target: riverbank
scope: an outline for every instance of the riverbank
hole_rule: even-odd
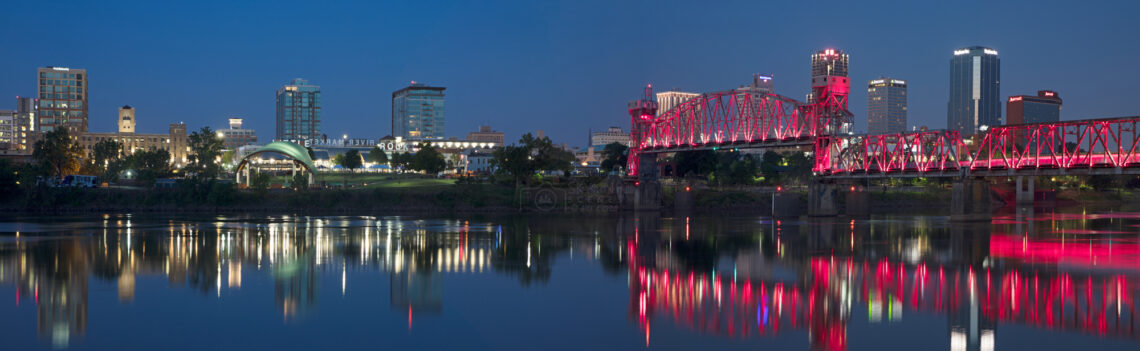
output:
[[[24,194],[0,201],[0,211],[26,213],[109,212],[135,212],[168,213],[172,212],[209,213],[261,212],[270,213],[351,213],[374,212],[397,213],[428,213],[440,211],[459,212],[515,212],[513,188],[491,185],[452,185],[436,187],[374,188],[366,189],[336,189],[300,192],[284,189],[262,190],[240,190],[230,189],[199,194],[177,189],[140,190],[99,188],[94,189],[45,188],[27,190]]]
[[[335,214],[360,213],[411,214],[448,213],[517,213],[522,212],[581,213],[606,213],[620,210],[615,200],[602,188],[550,188],[558,195],[587,189],[587,196],[554,196],[560,201],[552,206],[535,205],[536,189],[489,184],[431,184],[422,186],[405,186],[315,190],[300,192],[284,189],[257,190],[224,188],[211,190],[203,194],[183,189],[116,189],[32,188],[0,200],[0,211],[11,213],[280,213]],[[871,213],[934,215],[948,213],[952,194],[948,188],[866,188]],[[704,188],[694,190],[692,213],[769,214],[772,210],[772,194],[757,188],[726,189]],[[1123,208],[1138,203],[1140,196],[1130,191],[1096,192],[1098,191],[1058,191],[1055,200],[1037,206],[1054,207],[1089,206],[1108,208]],[[672,188],[665,188],[662,211],[671,213],[675,208],[675,197]],[[802,198],[801,206],[806,206],[806,190],[785,189],[783,194]]]

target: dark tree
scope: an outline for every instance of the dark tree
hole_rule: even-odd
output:
[[[623,144],[615,142],[605,146],[603,150],[604,159],[601,163],[600,167],[602,171],[607,172],[615,170],[619,167],[625,167],[628,162],[628,147]]]
[[[425,143],[420,146],[420,148],[412,157],[411,168],[415,170],[423,171],[428,174],[436,174],[443,170],[447,165],[443,155],[429,143]]]
[[[358,150],[353,149],[346,152],[342,154],[337,157],[337,163],[341,166],[350,171],[354,171],[359,168],[363,167],[363,160]]]
[[[36,142],[33,149],[33,158],[48,176],[62,177],[78,172],[81,164],[82,150],[80,146],[73,141],[66,128],[57,128],[44,134],[43,139]]]
[[[189,164],[186,167],[187,172],[199,180],[212,180],[218,177],[221,172],[219,161],[223,144],[223,139],[216,134],[210,127],[204,127],[197,131],[193,132],[188,138],[190,150],[188,157]]]
[[[368,156],[369,160],[375,163],[382,164],[387,164],[389,161],[387,154],[377,146],[374,146],[369,152]]]

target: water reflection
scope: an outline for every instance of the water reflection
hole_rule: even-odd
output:
[[[841,350],[852,348],[851,338],[873,345],[875,336],[849,334],[852,325],[896,325],[915,315],[941,316],[944,340],[926,340],[926,346],[956,350],[994,350],[1002,325],[1128,341],[1134,347],[1139,340],[1135,299],[1140,290],[1140,236],[1134,233],[1140,214],[1022,213],[998,217],[991,223],[953,225],[938,217],[879,218],[870,220],[771,221],[765,218],[662,217],[653,215],[594,218],[512,218],[481,220],[428,220],[394,217],[230,217],[145,220],[129,215],[105,215],[98,219],[73,218],[62,229],[58,219],[12,219],[4,228],[15,228],[0,244],[0,291],[15,289],[16,304],[35,304],[38,335],[52,346],[65,347],[87,332],[90,283],[114,284],[120,304],[134,303],[138,282],[147,277],[166,278],[172,291],[189,289],[223,301],[242,292],[244,279],[266,279],[271,282],[274,306],[286,323],[301,323],[319,310],[322,301],[348,294],[354,287],[349,272],[382,272],[389,287],[388,304],[412,330],[420,317],[446,318],[447,283],[458,277],[491,274],[512,277],[511,290],[550,284],[565,260],[583,260],[612,276],[625,276],[629,304],[625,312],[646,347],[671,348],[652,342],[658,330],[688,330],[696,337],[747,339],[759,343],[805,331],[812,349]],[[507,310],[515,306],[508,297],[486,295],[485,302]],[[622,312],[591,306],[579,306],[601,316]],[[547,316],[547,323],[557,323],[559,316]]]

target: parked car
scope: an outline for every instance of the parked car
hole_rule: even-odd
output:
[[[94,188],[98,186],[97,177],[88,175],[67,175],[60,184],[61,187],[66,187]]]

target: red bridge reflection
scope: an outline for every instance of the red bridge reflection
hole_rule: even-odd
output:
[[[732,337],[746,337],[777,334],[790,329],[807,330],[813,347],[831,350],[847,349],[847,323],[854,318],[867,318],[871,321],[900,320],[905,312],[947,315],[951,349],[965,349],[968,343],[992,344],[998,323],[1010,323],[1058,331],[1075,332],[1140,341],[1140,328],[1137,324],[1135,298],[1140,291],[1140,284],[1122,274],[1069,273],[1054,268],[953,266],[922,263],[910,265],[885,259],[868,260],[846,257],[816,257],[794,267],[797,277],[791,280],[738,278],[731,272],[699,272],[656,269],[636,256],[629,258],[630,312],[650,340],[650,319],[668,319],[681,326],[702,332]],[[1024,258],[1020,252],[1028,252],[1037,260],[1056,252],[1055,261],[1085,264],[1081,257],[1119,257],[1102,251],[1109,250],[1133,260],[1129,262],[1109,258],[1099,261],[1114,267],[1140,267],[1133,255],[1140,245],[1117,245],[1111,248],[1086,245],[1059,249],[1047,244],[1006,236],[996,235],[991,238],[991,257]],[[637,252],[631,241],[626,252]]]

